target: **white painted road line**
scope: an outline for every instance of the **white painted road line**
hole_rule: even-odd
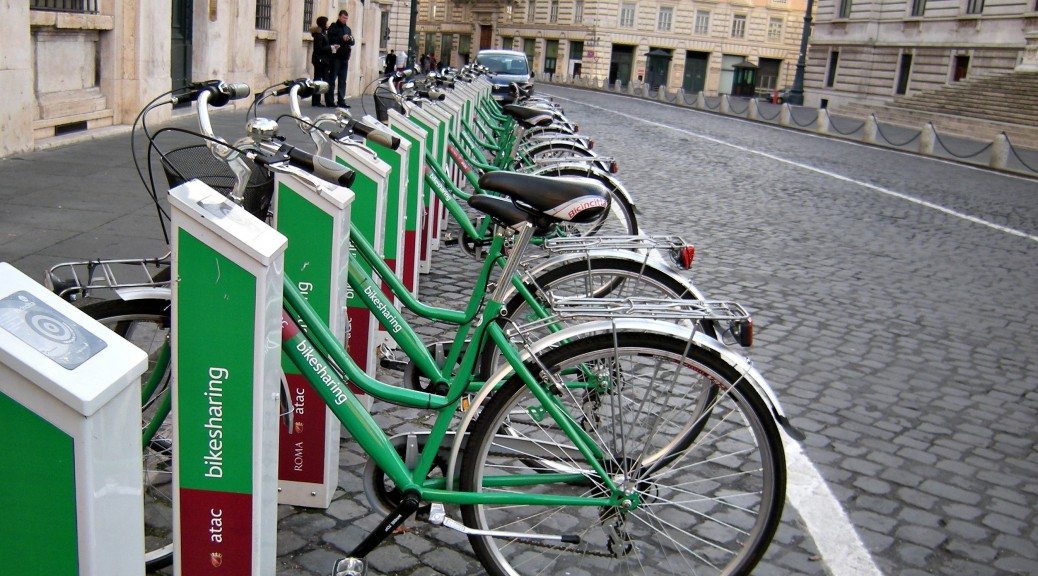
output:
[[[855,530],[846,513],[818,471],[804,453],[801,445],[782,432],[787,464],[787,499],[797,511],[806,530],[814,542],[829,573],[835,576],[883,576]],[[1038,241],[1038,237],[1031,236],[943,208],[930,203],[820,169],[686,130],[673,127],[570,99],[554,96],[560,99],[624,117],[630,120],[656,126],[775,160],[863,186],[973,221]]]
[[[583,102],[559,96],[553,96],[559,99],[623,117],[630,120],[673,131],[713,143],[733,148],[740,151],[764,157],[792,166],[827,176],[839,180],[857,185],[879,193],[903,200],[941,212],[948,215],[988,227],[1002,232],[1038,242],[1038,236],[988,221],[909,195],[845,176],[820,168],[774,155],[770,153],[746,147],[692,131],[659,123]],[[663,106],[663,104],[646,100],[647,102]]]
[[[832,576],[883,576],[855,530],[846,513],[825,482],[821,475],[804,453],[800,444],[782,432],[787,468],[787,500],[793,505],[816,546],[823,562]]]

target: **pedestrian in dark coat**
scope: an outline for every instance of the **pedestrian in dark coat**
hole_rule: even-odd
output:
[[[331,46],[332,56],[332,75],[336,98],[336,105],[345,108],[349,108],[345,101],[346,85],[350,54],[355,43],[351,29],[347,24],[349,16],[347,10],[340,10],[337,21],[328,28],[328,38]]]
[[[322,16],[316,19],[316,25],[310,29],[313,40],[311,61],[314,68],[314,79],[329,82],[329,89],[324,97],[326,106],[330,107],[334,106],[334,95],[331,89],[332,78],[331,74],[332,68],[332,54],[327,34],[328,21],[327,17]],[[312,106],[321,106],[321,95],[315,93],[312,97]]]

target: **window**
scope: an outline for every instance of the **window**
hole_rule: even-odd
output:
[[[710,12],[703,10],[697,10],[695,16],[694,33],[698,35],[709,35],[710,17]]]
[[[558,52],[558,40],[547,40],[545,44],[545,50],[543,72],[544,72],[550,75],[556,73]]]
[[[967,0],[966,13],[969,14],[982,14],[984,7],[984,0]]]
[[[829,65],[827,71],[825,85],[827,87],[833,87],[835,80],[839,57],[839,51],[832,51],[830,54]]]
[[[551,0],[549,16],[549,23],[556,23],[558,20],[559,0]]]
[[[503,36],[501,39],[502,44],[501,47],[502,49],[511,50],[513,46],[513,37],[507,36],[508,37]]]
[[[632,3],[623,3],[621,6],[618,27],[634,27],[635,15],[635,10],[636,4]]]
[[[840,0],[838,16],[840,18],[849,18],[852,10],[852,0]]]
[[[781,42],[784,22],[781,17],[772,17],[769,19],[768,34],[768,40],[770,41]]]
[[[574,6],[574,18],[573,20],[575,24],[583,23],[584,1],[582,0],[576,0]]]
[[[967,77],[970,60],[970,55],[957,55],[954,57],[953,70],[953,81],[956,82],[963,80]]]
[[[911,7],[911,16],[923,16],[925,13],[926,0],[912,0]]]
[[[530,23],[534,22],[536,9],[536,0],[529,0],[527,4],[527,22]]]
[[[303,28],[304,32],[308,32],[312,24],[314,24],[313,19],[313,0],[304,0],[303,7]]]
[[[672,26],[673,14],[673,7],[661,7],[659,10],[657,28],[660,31],[670,31]]]
[[[734,15],[733,18],[731,30],[731,37],[736,38],[744,38],[746,30],[746,15]]]
[[[581,41],[570,41],[569,48],[569,60],[581,60],[583,56],[584,48],[584,43]]]
[[[434,21],[434,22],[438,20],[439,16],[439,6],[434,2],[430,2],[430,20]]]
[[[901,56],[897,84],[895,90],[896,94],[901,95],[906,94],[909,81],[912,62],[912,54],[908,53],[903,53]]]
[[[388,11],[383,11],[381,14],[380,29],[379,45],[380,49],[387,49],[390,36],[389,19],[390,15]]]
[[[35,10],[92,13],[98,13],[98,0],[32,0],[30,4],[30,9]]]
[[[267,30],[271,29],[272,0],[256,0],[256,12],[255,25],[256,29]]]

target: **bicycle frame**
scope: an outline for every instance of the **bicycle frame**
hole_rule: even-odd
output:
[[[366,375],[345,353],[287,276],[284,289],[286,313],[283,317],[282,349],[298,368],[363,449],[401,490],[416,490],[425,501],[455,504],[517,504],[600,506],[617,506],[625,496],[608,475],[601,462],[602,453],[595,443],[559,405],[524,363],[518,351],[495,320],[504,304],[492,297],[483,310],[484,319],[475,330],[473,342],[491,342],[501,350],[504,358],[573,443],[575,449],[610,491],[610,497],[565,497],[546,495],[491,494],[459,492],[443,488],[445,479],[427,480],[435,456],[443,446],[451,420],[462,398],[474,383],[473,376],[479,346],[469,346],[462,355],[455,376],[447,378],[431,361],[427,368],[449,383],[446,397],[392,386]],[[346,379],[368,394],[398,405],[436,410],[437,416],[415,469],[410,471],[385,434],[346,384]],[[587,480],[584,473],[534,474],[488,480],[488,486],[526,485]],[[417,339],[403,338],[398,341],[406,354],[414,358],[428,357],[428,353]],[[374,302],[387,302],[378,290],[364,291],[376,309],[381,308]],[[351,286],[364,271],[350,267]],[[341,378],[336,368],[343,370]]]

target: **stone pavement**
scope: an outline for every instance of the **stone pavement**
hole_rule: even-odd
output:
[[[792,133],[618,96],[553,87],[570,116],[599,141],[595,151],[618,156],[622,180],[638,202],[640,223],[651,233],[682,234],[697,244],[696,281],[711,297],[737,299],[754,310],[758,339],[751,353],[797,426],[809,433],[804,445],[885,574],[1038,574],[1038,531],[1033,502],[1038,491],[1035,423],[1038,397],[1035,373],[1038,277],[1038,187],[1035,182],[891,152]],[[128,137],[120,136],[0,160],[0,258],[39,280],[45,267],[70,259],[161,255],[165,248],[150,204],[130,163]],[[343,439],[339,492],[328,511],[279,508],[278,574],[328,574],[331,565],[381,519],[370,512],[358,476],[364,459],[351,441]],[[369,556],[369,574],[466,574],[482,572],[463,536],[443,528],[412,524]],[[820,557],[815,534],[788,504],[778,533],[756,574],[823,574],[840,570],[840,558]],[[423,300],[442,305],[457,299],[474,264],[455,247],[435,254],[432,274],[423,279]],[[390,430],[405,431],[425,426],[421,412],[376,405],[376,418]],[[241,112],[214,115],[216,131],[231,138],[241,133]],[[434,325],[420,325],[420,333],[435,340],[442,333]],[[1024,237],[959,217],[959,214],[1021,233]],[[175,123],[189,127],[193,118],[180,118]],[[276,117],[274,105],[260,113]]]

